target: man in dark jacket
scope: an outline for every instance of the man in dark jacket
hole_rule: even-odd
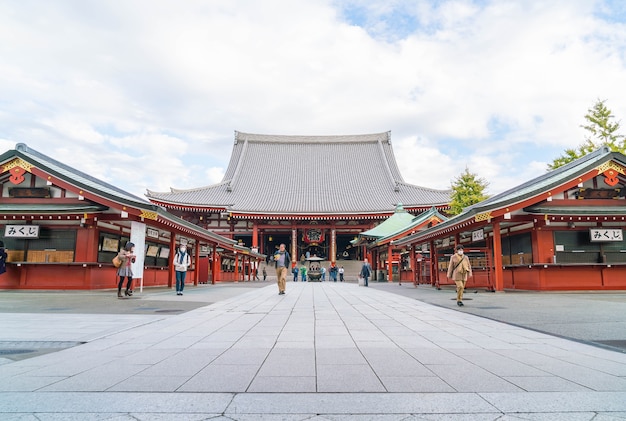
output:
[[[291,259],[289,254],[285,248],[285,243],[279,245],[279,249],[274,253],[273,258],[275,265],[277,277],[277,282],[280,296],[285,294],[286,285],[287,269],[291,264]]]
[[[364,280],[364,286],[368,288],[368,278],[370,277],[371,273],[370,266],[366,257],[364,261],[363,265],[361,269],[360,275]]]

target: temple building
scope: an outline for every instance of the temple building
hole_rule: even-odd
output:
[[[352,260],[361,259],[369,255],[366,246],[356,247],[351,243],[361,232],[369,230],[393,214],[399,202],[407,212],[418,215],[433,208],[443,211],[449,207],[450,191],[427,188],[407,183],[402,178],[394,156],[390,132],[359,135],[331,136],[294,136],[253,134],[236,132],[230,160],[223,180],[216,184],[189,189],[172,189],[167,192],[147,191],[149,200],[186,220],[264,254],[271,254],[280,243],[285,243],[294,263],[307,255],[321,257],[333,264],[339,259]]]

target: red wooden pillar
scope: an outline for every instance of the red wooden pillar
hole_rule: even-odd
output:
[[[200,244],[199,239],[196,239],[195,245],[194,262],[194,286],[197,286],[199,282],[200,268]]]
[[[500,229],[500,222],[493,222],[493,253],[494,259],[495,291],[503,291],[503,277],[502,254],[501,236]]]
[[[409,245],[410,247],[410,251],[409,258],[410,264],[409,269],[411,273],[414,285],[417,286],[418,284],[418,265],[416,259],[415,245]]]
[[[253,221],[252,241],[252,246],[253,248],[256,247],[258,248],[259,243],[258,234],[258,225],[256,221]]]
[[[169,259],[168,270],[168,280],[167,284],[168,288],[172,288],[173,284],[173,280],[175,279],[175,273],[173,261],[175,254],[176,241],[176,237],[175,232],[170,232],[170,254],[168,258]]]
[[[82,227],[77,230],[76,239],[76,244],[74,261],[79,262],[97,262],[98,252],[99,231],[92,226],[85,226],[87,227]]]
[[[293,224],[292,227],[292,238],[291,243],[292,241],[291,254],[291,261],[289,266],[290,270],[297,261],[298,261],[299,257],[297,253],[298,253],[297,241],[298,236],[297,235],[297,229]],[[285,262],[285,266],[287,266],[287,262]]]
[[[235,282],[238,282],[239,280],[239,264],[238,266],[239,260],[239,256],[235,250],[234,254],[235,252],[234,273],[234,278]]]
[[[434,240],[430,240],[430,260],[431,286],[439,286],[438,273],[438,259],[436,251],[436,248]]]
[[[333,222],[331,229],[331,240],[330,247],[331,245],[330,252],[330,260],[332,264],[336,264],[336,257],[337,253],[336,246],[336,230]]]
[[[387,269],[387,280],[388,282],[392,282],[392,277],[393,271],[392,273],[393,265],[393,261],[392,263],[393,257],[393,250],[391,242],[388,244],[387,253],[387,262],[388,260]]]
[[[212,284],[216,284],[216,282],[218,282],[221,277],[221,271],[220,256],[217,251],[217,244],[218,243],[214,244],[213,260],[212,265],[213,263],[212,276]]]

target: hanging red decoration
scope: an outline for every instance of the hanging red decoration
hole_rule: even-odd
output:
[[[17,185],[17,184],[21,184],[25,179],[24,175],[25,171],[25,170],[19,167],[14,167],[16,168],[11,169],[11,174],[9,178],[10,182]]]
[[[618,172],[612,169],[607,169],[609,170],[604,171],[603,175],[605,176],[604,182],[608,185],[611,186],[615,186],[619,181],[618,176]]]

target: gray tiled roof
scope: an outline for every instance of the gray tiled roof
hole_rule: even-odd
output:
[[[589,172],[603,163],[612,160],[626,166],[626,156],[618,152],[611,152],[607,146],[601,148],[566,165],[541,175],[522,184],[464,209],[463,212],[427,230],[412,235],[399,240],[397,244],[407,244],[413,241],[427,237],[437,232],[473,219],[476,215],[514,206],[530,198],[534,197],[558,187]],[[567,213],[567,209],[561,209],[558,211]]]
[[[449,204],[451,191],[420,187],[404,182],[394,156],[389,132],[373,134],[341,136],[281,136],[250,134],[237,132],[230,162],[222,182],[204,187],[186,190],[173,189],[169,192],[158,192],[148,191],[147,197],[158,202],[188,206],[223,207],[231,211],[256,213],[297,214],[387,213],[399,203],[403,203],[406,208],[438,206]]]
[[[50,173],[56,175],[60,178],[70,182],[75,185],[99,193],[108,198],[114,198],[130,204],[137,205],[144,208],[151,208],[150,203],[143,198],[133,195],[119,188],[80,171],[45,155],[29,147],[23,143],[18,143],[14,149],[25,158],[31,158]]]
[[[156,212],[160,219],[168,221],[182,231],[207,239],[213,240],[219,244],[233,246],[236,242],[231,239],[221,236],[182,219],[170,213],[165,209],[119,188],[73,168],[31,148],[23,143],[18,143],[15,148],[0,155],[0,163],[18,157],[34,164],[39,168],[73,185],[119,204],[132,206],[144,210]],[[91,212],[107,210],[106,206],[93,205],[81,205],[81,207],[73,207],[68,205],[62,206],[51,204],[47,206],[37,205],[40,211],[51,212],[75,212],[79,211],[86,212],[88,208]],[[7,211],[21,210],[19,208],[3,205],[0,210]]]

